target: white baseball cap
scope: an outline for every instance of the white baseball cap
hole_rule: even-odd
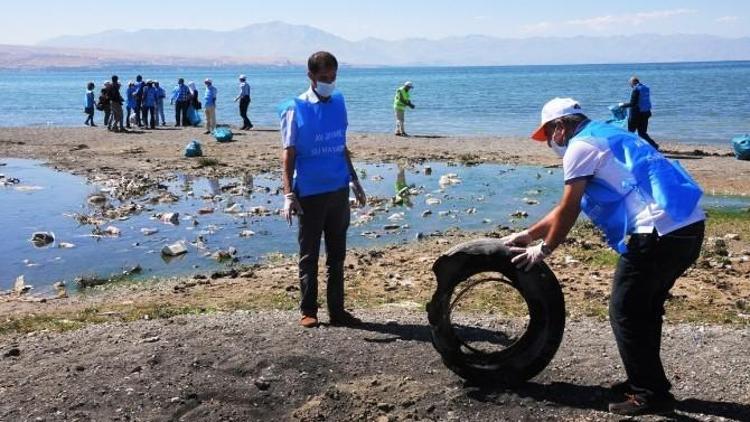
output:
[[[413,83],[410,81],[408,81],[404,83],[404,86],[407,87],[413,87]]]
[[[556,97],[546,103],[543,107],[541,113],[541,125],[530,135],[533,140],[545,142],[547,139],[544,131],[544,127],[548,122],[567,115],[580,114],[584,114],[579,102],[571,98],[562,98]]]
[[[239,79],[246,79],[246,75],[242,74],[240,76],[239,74]]]

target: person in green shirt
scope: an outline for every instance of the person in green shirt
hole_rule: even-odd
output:
[[[413,87],[413,82],[407,81],[402,86],[397,89],[394,100],[394,108],[396,119],[396,123],[395,136],[408,136],[405,130],[405,126],[404,122],[405,116],[405,107],[416,108],[410,99],[410,92]]]

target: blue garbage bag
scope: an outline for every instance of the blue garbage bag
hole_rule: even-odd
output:
[[[193,126],[198,126],[200,125],[202,120],[198,111],[191,105],[188,106],[187,115],[188,115],[188,119]]]
[[[215,137],[218,142],[229,142],[233,139],[233,135],[232,131],[228,128],[216,128],[213,132],[213,136]]]
[[[185,151],[185,157],[199,157],[203,155],[201,145],[197,140],[193,140],[186,146]]]
[[[732,139],[732,144],[736,158],[740,160],[750,160],[750,135],[746,134],[741,136],[738,136]]]
[[[613,105],[608,107],[611,114],[611,118],[605,121],[606,123],[625,128],[627,127],[627,110],[619,105]]]

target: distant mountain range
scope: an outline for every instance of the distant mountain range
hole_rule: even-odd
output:
[[[502,38],[474,35],[433,40],[416,38],[393,41],[370,38],[358,41],[350,41],[313,27],[275,22],[269,22],[228,31],[217,31],[198,29],[148,29],[133,31],[114,30],[90,35],[76,36],[63,36],[40,42],[37,47],[46,49],[38,53],[48,58],[40,61],[54,65],[50,59],[57,51],[62,62],[69,62],[69,49],[75,49],[81,57],[85,56],[97,64],[127,61],[152,64],[173,64],[210,65],[256,63],[280,64],[303,63],[311,52],[323,49],[333,52],[341,62],[356,65],[499,65],[666,62],[687,61],[750,60],[750,38],[732,39],[706,35],[654,35],[644,34],[628,36],[594,37],[583,36],[567,38],[553,37],[518,38]],[[34,47],[26,47],[29,54],[33,53]],[[92,50],[103,54],[98,59]]]

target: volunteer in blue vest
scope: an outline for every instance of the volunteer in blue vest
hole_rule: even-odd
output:
[[[204,108],[206,123],[206,130],[205,134],[210,134],[216,127],[216,107],[217,89],[213,85],[211,79],[205,79],[204,83],[206,87],[204,98]]]
[[[191,124],[188,118],[188,108],[190,97],[190,91],[187,85],[185,85],[183,78],[179,78],[176,86],[173,91],[170,103],[175,105],[175,118],[176,122],[175,126],[190,126]]]
[[[240,88],[240,92],[234,100],[235,102],[239,101],[239,113],[243,121],[243,125],[241,130],[250,130],[253,126],[250,120],[247,115],[249,105],[251,101],[250,90],[250,85],[246,81],[246,75],[239,75]]]
[[[534,140],[545,142],[562,160],[564,179],[562,198],[550,213],[526,230],[505,237],[504,242],[515,255],[511,260],[520,270],[537,271],[536,265],[552,253],[564,240],[582,210],[605,234],[608,244],[620,254],[614,277],[609,307],[610,321],[627,378],[611,387],[616,398],[608,407],[612,413],[627,415],[672,412],[675,401],[660,358],[660,345],[665,301],[676,280],[698,258],[704,234],[704,213],[698,204],[702,193],[700,188],[678,163],[669,161],[650,145],[635,135],[618,127],[587,119],[577,101],[569,98],[555,98],[544,105],[541,115],[541,126],[531,135]]]
[[[148,80],[142,90],[142,125],[150,127],[151,129],[155,129],[157,122],[157,117],[156,112],[158,91],[154,85],[153,80]],[[150,117],[150,124],[149,121],[149,115]]]
[[[143,93],[145,85],[146,85],[141,75],[137,75],[136,77],[134,97],[135,103],[134,110],[136,118],[136,123],[138,127],[146,126],[146,112],[143,108]]]
[[[95,85],[92,81],[87,84],[87,90],[85,95],[84,106],[84,112],[86,113],[87,117],[84,124],[92,127],[96,127],[94,121],[95,107],[96,103],[94,90]]]
[[[655,148],[659,148],[658,144],[647,134],[648,126],[648,122],[651,115],[651,110],[650,91],[649,87],[641,83],[637,77],[634,76],[630,78],[629,83],[632,89],[629,103],[620,103],[619,106],[623,108],[630,108],[628,123],[628,130],[631,132],[637,132],[639,136],[645,140]]]
[[[405,130],[405,108],[409,107],[414,110],[415,107],[410,98],[410,92],[413,88],[413,82],[407,81],[402,86],[397,89],[394,99],[394,109],[396,120],[395,136],[408,136]]]
[[[126,128],[131,128],[131,116],[136,108],[136,104],[135,93],[137,89],[134,82],[131,79],[128,83],[128,87],[126,90],[126,116],[125,120]]]
[[[283,214],[291,226],[294,214],[298,217],[299,273],[301,296],[301,325],[310,328],[318,325],[318,261],[322,234],[325,238],[327,277],[327,305],[331,325],[355,325],[362,322],[344,309],[344,263],[346,252],[346,236],[350,221],[349,187],[350,183],[357,202],[363,206],[366,202],[366,197],[354,170],[346,143],[346,134],[348,123],[346,108],[343,95],[335,90],[338,62],[331,53],[322,51],[312,54],[308,60],[308,77],[310,81],[310,88],[298,97],[283,104],[280,108],[282,145],[282,179],[285,196]]]
[[[166,93],[163,87],[161,87],[158,81],[154,81],[154,85],[157,91],[157,105],[156,107],[157,111],[157,115],[161,120],[161,124],[162,126],[166,125],[165,117],[164,112],[164,100],[166,96]]]

